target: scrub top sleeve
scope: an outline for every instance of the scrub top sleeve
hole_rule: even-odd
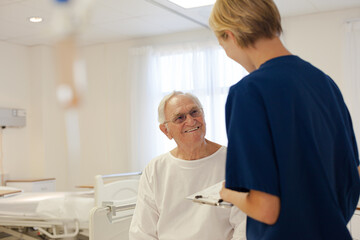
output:
[[[255,86],[248,83],[235,85],[230,90],[226,105],[226,120],[228,139],[228,146],[226,166],[226,187],[236,191],[246,192],[251,189],[260,191],[279,196],[279,180],[277,166],[271,132],[266,111],[261,94]]]
[[[139,184],[137,200],[136,206],[132,220],[129,232],[129,240],[157,240],[157,225],[159,217],[159,213],[157,209],[156,204],[154,200],[154,195],[149,182],[149,173],[145,170],[141,177]]]

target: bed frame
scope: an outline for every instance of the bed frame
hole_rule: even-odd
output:
[[[79,233],[80,228],[78,222],[73,219],[59,219],[59,220],[40,218],[18,217],[0,216],[0,232],[4,232],[8,234],[20,238],[18,239],[34,240],[40,238],[36,238],[36,235],[40,235],[42,234],[51,239],[56,239],[71,238],[76,237]]]
[[[109,240],[111,239],[128,240],[128,234],[132,216],[136,203],[138,180],[142,172],[137,172],[133,173],[119,174],[103,176],[96,176],[95,194],[100,194],[95,197],[96,201],[96,207],[92,209],[90,214],[89,229],[89,234],[90,240]],[[129,178],[116,184],[118,186],[113,188],[112,182],[107,184],[107,192],[111,194],[111,196],[99,189],[105,189],[102,184],[107,180],[111,180],[118,177],[123,178]],[[115,199],[122,199],[122,201],[118,201]],[[122,184],[124,185],[121,187],[117,187]]]
[[[94,197],[95,207],[90,211],[89,228],[89,235],[86,233],[80,236],[81,230],[79,226],[79,222],[75,219],[55,219],[35,217],[12,216],[0,215],[0,232],[25,240],[52,239],[87,239],[90,237],[91,240],[105,240],[104,235],[104,229],[99,228],[104,222],[112,224],[107,229],[109,235],[126,236],[120,239],[127,239],[127,234],[136,200],[138,180],[141,172],[134,173],[129,173],[106,175],[97,175],[95,178]],[[39,237],[41,234],[42,238]]]
[[[96,207],[91,211],[90,222],[90,227],[89,240],[109,240],[113,239],[124,240],[129,240],[128,234],[135,204],[118,205],[117,203],[108,203],[108,205],[101,207]]]

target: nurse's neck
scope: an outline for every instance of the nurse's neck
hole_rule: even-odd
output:
[[[255,42],[254,45],[243,49],[246,53],[251,62],[254,67],[255,68],[251,70],[255,70],[258,69],[261,65],[267,61],[277,57],[289,55],[291,55],[291,54],[285,47],[282,43],[279,37],[275,37],[271,39],[265,38],[260,39]]]

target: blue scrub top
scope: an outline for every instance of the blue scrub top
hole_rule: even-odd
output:
[[[279,196],[281,203],[280,215],[277,222],[270,226],[248,217],[247,228],[247,240],[288,239],[296,240],[351,239],[346,225],[355,211],[360,191],[360,183],[358,170],[359,157],[350,115],[338,88],[331,78],[310,64],[296,56],[290,55],[272,59],[263,64],[255,71],[245,77],[230,89],[226,105],[226,123],[228,138],[228,145],[226,169],[226,187],[238,191],[246,192],[252,189]]]

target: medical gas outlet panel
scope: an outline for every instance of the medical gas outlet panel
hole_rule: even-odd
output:
[[[0,127],[4,128],[11,127],[25,127],[26,125],[26,112],[24,109],[4,108],[0,108]]]

